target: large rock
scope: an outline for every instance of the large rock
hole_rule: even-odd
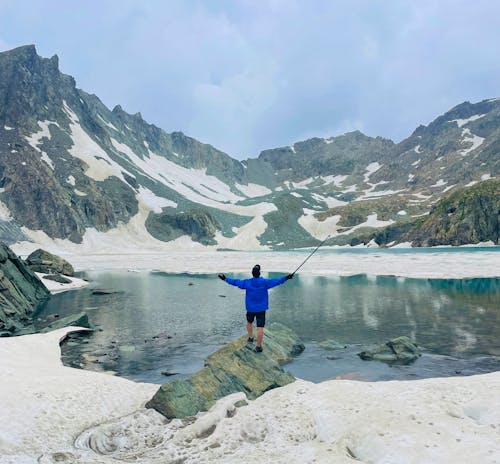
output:
[[[364,360],[377,360],[388,363],[408,364],[414,361],[421,356],[421,352],[418,346],[410,341],[409,337],[401,336],[390,340],[386,343],[379,346],[372,350],[363,351],[357,355]]]
[[[23,261],[19,258],[4,244],[0,242],[0,335],[5,336],[15,334],[27,326],[31,325],[31,317],[32,313],[38,306],[43,301],[49,296],[49,292],[43,284],[31,270],[27,267]]]
[[[42,333],[45,333],[62,328],[71,326],[87,328],[93,330],[94,326],[89,322],[88,316],[85,312],[81,312],[76,314],[65,317],[58,319],[39,331]]]
[[[186,380],[176,380],[163,384],[151,400],[145,406],[154,409],[169,418],[180,418],[194,415],[200,411],[208,410],[217,400],[229,394],[237,392],[244,392],[249,399],[254,399],[271,389],[285,385],[294,381],[294,377],[282,369],[280,365],[290,361],[292,357],[299,354],[304,350],[304,346],[293,331],[280,324],[275,323],[266,328],[264,342],[264,352],[256,353],[253,346],[246,343],[246,336],[229,343],[207,358],[204,368]]]
[[[27,257],[26,262],[32,271],[49,274],[56,273],[72,276],[74,275],[74,270],[71,264],[62,258],[58,256],[41,249],[37,249]]]

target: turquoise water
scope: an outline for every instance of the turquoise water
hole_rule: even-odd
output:
[[[306,351],[286,367],[295,375],[311,381],[319,381],[339,376],[368,380],[405,379],[470,374],[500,370],[500,279],[416,279],[359,275],[348,277],[318,277],[298,275],[293,280],[271,290],[268,322],[278,321],[293,328],[306,343]],[[63,360],[66,365],[97,370],[110,370],[130,379],[159,383],[167,380],[162,371],[177,373],[168,379],[185,378],[203,367],[204,359],[228,341],[245,334],[244,292],[235,287],[229,286],[212,275],[169,274],[157,272],[93,271],[83,274],[93,282],[91,288],[53,296],[38,315],[40,328],[52,320],[55,315],[63,316],[85,310],[98,330],[91,334],[72,337],[62,346]],[[410,366],[388,366],[382,363],[361,361],[356,353],[400,335],[408,335],[425,349],[423,356]],[[318,343],[332,338],[345,346],[342,350],[330,351],[322,349]],[[96,288],[117,292],[105,295],[92,294]],[[242,279],[249,276],[234,274]]]

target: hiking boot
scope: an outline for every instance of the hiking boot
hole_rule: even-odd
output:
[[[247,343],[252,343],[254,342],[254,338],[253,337],[249,337],[247,340]]]
[[[262,347],[260,346],[256,346],[255,348],[255,352],[259,353],[263,351]]]

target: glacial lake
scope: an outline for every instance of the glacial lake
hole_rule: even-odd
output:
[[[270,309],[267,314],[267,323],[280,322],[294,329],[305,343],[307,349],[284,368],[297,377],[316,382],[337,377],[365,380],[398,380],[457,375],[469,375],[500,370],[500,278],[454,279],[420,279],[358,275],[346,277],[318,277],[303,274],[270,291]],[[87,271],[81,275],[92,281],[91,287],[52,296],[36,316],[40,328],[57,318],[84,311],[98,330],[92,333],[71,336],[62,346],[62,357],[65,365],[93,370],[112,371],[121,376],[138,381],[157,383],[189,376],[203,367],[205,358],[224,344],[245,334],[244,292],[221,281],[214,275],[170,274],[152,271],[114,271]],[[407,335],[423,347],[423,354],[414,364],[390,366],[376,361],[362,361],[356,354],[399,335]],[[334,339],[346,348],[330,351],[322,348],[319,343]],[[116,292],[108,294],[94,294],[95,289]],[[163,371],[168,371],[176,375],[165,377]],[[239,279],[249,275],[231,274]]]

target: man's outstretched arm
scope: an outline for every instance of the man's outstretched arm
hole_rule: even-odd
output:
[[[284,283],[288,280],[293,278],[293,274],[289,274],[289,275],[278,278],[270,279],[266,279],[266,287],[269,289],[275,287]]]
[[[245,289],[246,287],[246,280],[238,279],[234,279],[226,277],[224,273],[218,275],[219,278],[227,283],[231,285],[236,286],[241,289]]]

